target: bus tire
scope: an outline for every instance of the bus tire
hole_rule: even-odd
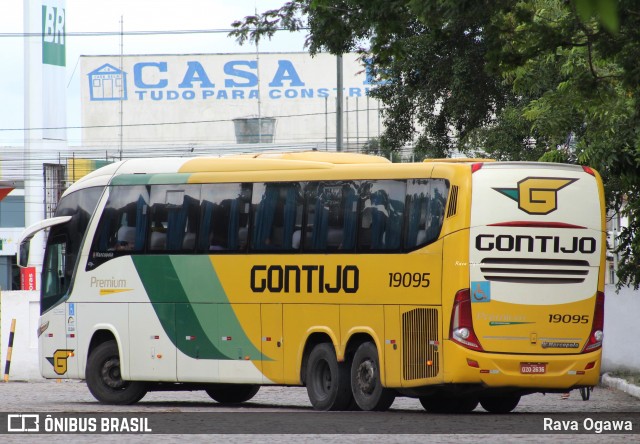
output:
[[[508,413],[514,410],[517,406],[521,398],[521,395],[504,395],[506,396],[484,397],[480,397],[480,404],[486,411],[490,413],[503,414]]]
[[[121,378],[119,351],[116,340],[111,340],[98,345],[91,353],[88,359],[86,371],[86,383],[92,395],[100,402],[105,404],[120,405],[129,405],[137,402],[144,397],[147,391],[147,386],[144,382],[126,381]]]
[[[330,410],[348,410],[352,400],[348,365],[337,361],[335,350],[331,344],[327,343],[316,344],[309,356],[306,369],[306,387],[310,401],[314,409],[327,411]]]
[[[477,407],[479,402],[477,398],[469,397],[465,398],[452,396],[423,396],[418,399],[425,410],[430,413],[468,413],[473,411]]]
[[[354,398],[358,406],[365,411],[385,411],[391,406],[395,399],[395,391],[382,387],[379,362],[376,346],[370,342],[365,342],[358,347],[354,356],[351,368],[351,384]]]
[[[246,384],[216,384],[211,387],[204,390],[214,400],[222,404],[236,404],[248,401],[254,397],[260,389],[260,385]]]

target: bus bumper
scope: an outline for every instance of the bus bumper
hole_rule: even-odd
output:
[[[496,388],[503,387],[518,387],[534,389],[538,391],[551,390],[562,390],[586,386],[595,386],[599,382],[601,358],[601,349],[590,353],[580,354],[547,355],[515,354],[502,354],[471,351],[447,340],[444,344],[444,366],[445,370],[444,383],[475,384],[480,384],[486,387]]]

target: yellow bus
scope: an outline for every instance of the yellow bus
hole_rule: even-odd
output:
[[[336,153],[304,152],[212,158],[131,159],[105,166],[73,184],[61,198],[54,217],[24,230],[20,262],[27,258],[29,241],[36,231],[49,227],[42,275],[41,312],[38,331],[41,374],[47,378],[84,379],[97,401],[112,404],[132,404],[151,390],[204,390],[219,403],[239,403],[250,400],[263,385],[306,386],[311,405],[318,410],[387,410],[397,396],[415,397],[429,412],[468,412],[480,405],[489,412],[504,413],[514,410],[522,396],[537,392],[561,392],[598,384],[603,333],[605,238],[602,183],[598,173],[587,167],[560,164],[495,162],[474,160],[394,164],[376,156]]]

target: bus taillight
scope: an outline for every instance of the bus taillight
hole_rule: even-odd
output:
[[[604,321],[604,292],[597,291],[592,329],[589,338],[582,352],[585,353],[594,351],[598,349],[602,346]]]
[[[451,340],[469,349],[477,351],[484,351],[478,340],[473,328],[470,294],[469,289],[462,289],[457,292],[455,296],[450,325],[450,332],[449,336]]]

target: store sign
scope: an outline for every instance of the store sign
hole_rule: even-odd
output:
[[[289,99],[322,99],[336,95],[335,78],[322,64],[310,63],[308,59],[297,57],[287,57],[286,53],[276,57],[272,54],[263,58],[259,73],[258,61],[250,58],[244,59],[239,57],[225,60],[215,56],[205,56],[198,60],[185,57],[166,59],[159,58],[140,61],[131,65],[131,73],[106,62],[87,74],[90,101],[134,100],[147,102],[234,100],[266,98],[274,100]],[[369,76],[363,70],[348,81],[344,90],[345,97],[366,97],[372,85]],[[131,84],[127,84],[128,74],[133,74]]]
[[[42,39],[43,46],[42,50],[43,64],[59,66],[65,67],[66,63],[65,36],[65,8],[58,6],[42,5]]]
[[[21,288],[23,290],[36,290],[36,267],[26,267],[24,268],[20,268],[20,272]]]
[[[268,142],[327,142],[334,131],[337,97],[336,56],[324,53],[312,57],[307,53],[243,53],[239,54],[131,55],[123,56],[82,56],[81,61],[83,144],[98,145],[122,139],[124,144],[150,144],[249,143],[237,137],[235,120],[257,117],[274,119],[273,129],[269,130]],[[380,103],[368,94],[375,86],[359,54],[343,54],[343,102],[346,139],[361,142],[379,135],[382,128],[379,116]]]

